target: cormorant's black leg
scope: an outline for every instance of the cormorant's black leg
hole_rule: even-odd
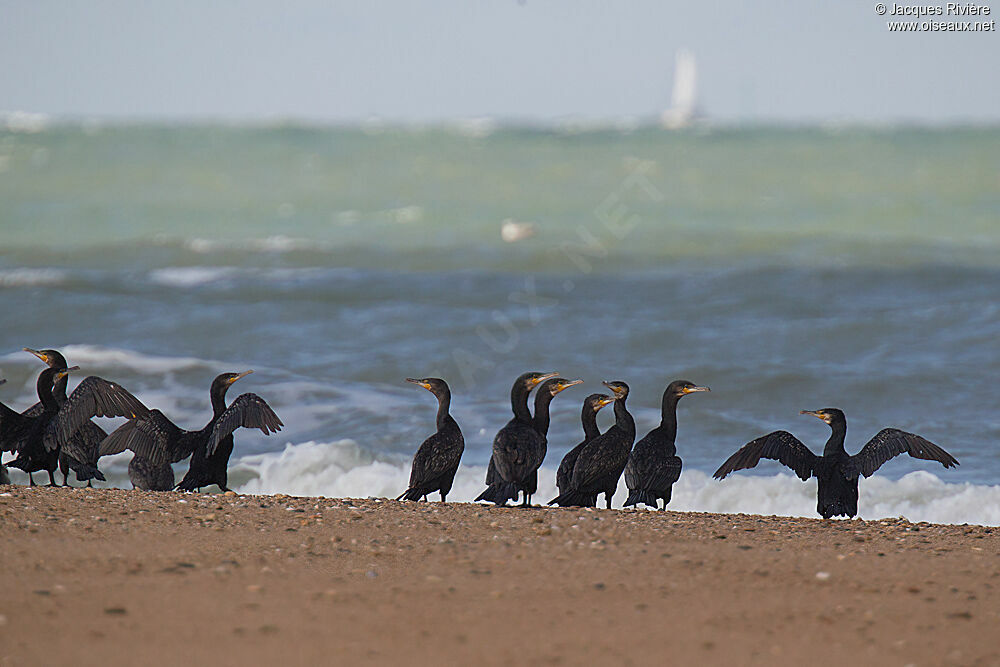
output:
[[[53,472],[51,469],[48,473],[48,474],[50,478],[50,484],[47,486],[54,487],[58,486],[55,481]]]
[[[29,473],[29,486],[36,486],[36,484],[33,479],[33,473]]]

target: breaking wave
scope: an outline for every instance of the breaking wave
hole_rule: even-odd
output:
[[[313,441],[297,445],[287,444],[283,451],[243,457],[234,463],[230,473],[234,488],[243,493],[338,497],[396,497],[406,488],[409,475],[409,461],[390,462],[378,460],[351,439],[326,443]],[[913,522],[960,524],[1000,525],[1000,486],[944,482],[932,473],[918,470],[895,481],[878,476],[861,482],[860,518],[869,520],[902,516]],[[802,482],[792,475],[756,476],[738,476],[719,482],[700,470],[686,470],[675,485],[670,510],[686,511],[816,517],[816,481]],[[449,500],[470,503],[484,488],[485,466],[463,466],[459,469]],[[534,500],[543,503],[556,495],[553,469],[544,467],[539,472],[539,488]],[[620,507],[627,493],[622,480],[612,506]]]

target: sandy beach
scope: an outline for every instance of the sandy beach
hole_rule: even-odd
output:
[[[985,665],[1000,662],[996,630],[1000,615],[1000,531],[986,527],[913,524],[900,520],[862,522],[668,512],[499,508],[475,505],[269,496],[206,495],[1,486],[0,663],[4,666],[50,664],[317,664],[663,664],[788,664]]]

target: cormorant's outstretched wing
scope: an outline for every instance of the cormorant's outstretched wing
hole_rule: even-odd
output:
[[[918,435],[891,428],[886,428],[877,433],[858,453],[851,457],[843,469],[849,477],[856,478],[859,474],[869,477],[874,474],[881,465],[899,454],[906,453],[915,458],[938,461],[946,468],[957,466],[959,461],[935,444]]]
[[[146,416],[128,421],[105,438],[100,445],[100,455],[105,456],[120,453],[127,449],[156,465],[178,462],[192,454],[194,439],[182,437],[185,433],[158,410],[150,410]]]
[[[213,455],[220,441],[231,435],[238,427],[258,428],[266,435],[280,430],[283,424],[276,414],[262,398],[252,393],[245,393],[236,398],[217,420],[210,436],[207,447],[207,456]]]
[[[41,415],[44,411],[44,405],[40,402],[36,402],[36,403],[20,413],[22,416],[29,417],[33,418]]]
[[[722,479],[736,470],[754,468],[761,458],[776,460],[794,471],[799,478],[807,481],[812,475],[817,457],[800,441],[788,431],[775,431],[747,443],[722,464],[712,477]]]
[[[29,420],[17,412],[0,402],[0,453],[7,451],[16,451],[18,443],[24,435],[22,431],[28,425]]]
[[[149,410],[140,401],[120,385],[96,376],[89,376],[83,380],[69,396],[59,411],[44,439],[45,446],[49,451],[61,445],[66,448],[72,436],[82,425],[93,417],[124,417],[131,418],[147,416]],[[84,455],[68,451],[69,455],[83,461]]]

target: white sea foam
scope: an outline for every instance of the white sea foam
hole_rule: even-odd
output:
[[[170,267],[151,271],[149,275],[151,281],[164,286],[183,288],[191,288],[219,281],[233,278],[237,272],[237,269],[225,267]]]
[[[239,492],[256,494],[284,493],[292,495],[337,497],[396,497],[407,487],[410,463],[377,461],[352,439],[326,443],[312,441],[301,444],[287,444],[282,452],[242,457],[231,465],[230,475]],[[913,522],[925,521],[934,523],[1000,525],[1000,487],[965,483],[946,483],[931,473],[918,470],[895,481],[877,476],[861,482],[860,517],[866,520],[903,517]],[[698,470],[687,470],[675,485],[670,510],[816,517],[816,480],[804,483],[792,475],[758,476],[734,476],[721,482]],[[470,503],[484,488],[485,466],[463,466],[459,469],[449,500]],[[556,495],[553,469],[544,467],[539,471],[539,488],[534,500],[542,504]],[[627,494],[622,480],[612,506],[620,507]]]
[[[263,269],[259,268],[194,266],[195,267],[168,267],[154,270],[149,273],[149,281],[163,286],[184,289],[188,289],[210,285],[232,286],[241,284],[246,281],[255,280],[271,283],[288,283],[321,278],[337,275],[342,277],[354,272],[350,269],[318,267],[276,268]]]
[[[217,240],[198,238],[187,240],[184,245],[193,252],[201,254],[207,254],[232,250],[236,250],[278,253],[307,250],[322,250],[329,245],[313,239],[289,237],[284,235],[274,235],[268,237],[238,241],[228,240]]]
[[[152,374],[156,375],[190,369],[222,366],[220,362],[189,357],[167,357],[143,354],[126,349],[87,345],[69,345],[60,348],[68,360],[82,367],[124,367],[141,374]]]
[[[67,278],[67,273],[61,270],[48,268],[15,268],[17,269],[0,270],[0,287],[13,287],[53,285],[63,282]]]

